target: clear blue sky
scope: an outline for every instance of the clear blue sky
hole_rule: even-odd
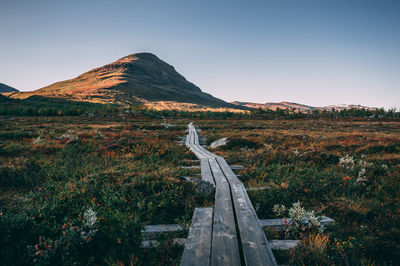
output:
[[[40,1],[0,0],[0,81],[23,91],[37,89],[58,81],[72,78],[93,68],[112,62],[121,57],[136,52],[151,52],[172,65],[183,75],[203,90],[227,101],[237,100],[258,102],[277,101],[292,101],[316,106],[344,103],[354,103],[382,107],[400,107],[400,1],[378,0],[341,0],[211,1],[171,0],[147,1]]]

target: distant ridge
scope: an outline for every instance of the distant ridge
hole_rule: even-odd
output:
[[[303,111],[311,111],[316,109],[316,107],[309,106],[301,104],[289,102],[279,102],[277,103],[273,102],[269,102],[262,104],[261,103],[243,102],[235,101],[231,103],[233,104],[244,107],[267,110],[265,109],[275,110],[279,108],[280,109],[293,109]]]
[[[197,104],[212,107],[218,107],[237,108],[237,106],[228,103],[209,94],[202,92],[200,88],[188,81],[174,69],[174,67],[163,61],[153,54],[149,53],[137,53],[123,57],[112,63],[89,71],[80,75],[74,79],[58,82],[43,88],[30,92],[23,92],[15,94],[11,97],[18,98],[25,98],[35,95],[81,101],[124,104],[155,102],[162,101]]]
[[[347,109],[362,109],[371,110],[371,111],[379,109],[380,108],[375,107],[371,107],[367,106],[352,104],[339,104],[337,105],[331,105],[322,107],[318,107],[318,109],[322,110],[326,110],[330,111],[334,109],[335,110],[339,111]]]
[[[263,104],[259,103],[245,102],[234,101],[232,104],[244,107],[267,110],[267,109],[271,110],[282,109],[287,110],[285,109],[290,109],[302,112],[317,110],[325,110],[330,111],[335,110],[339,111],[347,109],[361,109],[372,110],[376,110],[379,108],[360,105],[350,104],[346,104],[332,105],[320,107],[315,107],[297,103],[287,102],[280,102],[276,103],[272,102],[268,102]]]
[[[1,83],[0,84],[0,93],[7,93],[18,92],[18,90],[5,84]]]

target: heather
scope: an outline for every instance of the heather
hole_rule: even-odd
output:
[[[0,135],[0,183],[1,193],[0,204],[1,260],[3,265],[30,264],[47,265],[60,264],[143,264],[150,261],[163,264],[169,264],[179,259],[183,247],[173,245],[170,238],[165,239],[164,249],[139,249],[142,238],[141,230],[145,224],[178,223],[185,225],[189,223],[194,207],[203,204],[204,199],[195,193],[193,184],[183,181],[179,177],[189,172],[179,168],[183,161],[193,159],[193,155],[189,153],[185,147],[178,144],[178,137],[184,135],[185,127],[177,126],[170,129],[161,126],[158,119],[106,118],[66,117],[68,118],[20,118],[2,123]]]
[[[293,218],[283,233],[266,230],[268,239],[299,239],[301,244],[289,251],[273,251],[280,264],[325,265],[395,265],[399,263],[400,238],[399,225],[400,204],[399,200],[400,128],[397,119],[355,118],[313,118],[268,119],[262,116],[224,113],[194,113],[174,112],[137,111],[130,113],[121,112],[89,116],[40,116],[3,118],[0,129],[0,199],[1,265],[45,265],[64,264],[87,265],[178,265],[184,247],[173,243],[175,237],[185,237],[195,207],[213,206],[213,197],[199,196],[194,184],[181,178],[187,176],[198,178],[199,170],[179,168],[196,164],[194,155],[180,142],[185,134],[186,125],[191,121],[201,129],[201,140],[207,145],[221,138],[227,138],[227,143],[212,150],[226,158],[229,163],[243,165],[244,169],[236,172],[246,187],[260,189],[247,191],[260,219],[271,218]],[[177,223],[185,228],[184,232],[159,237],[159,246],[140,248],[143,225]],[[335,223],[322,227],[319,223],[321,215],[334,219]]]
[[[273,211],[279,206],[285,206],[286,211],[295,203],[300,202],[304,208],[303,213],[314,211],[316,216],[324,214],[336,221],[322,231],[298,224],[299,231],[296,235],[266,231],[269,239],[298,239],[302,241],[298,248],[282,255],[281,263],[313,265],[395,265],[399,263],[400,253],[400,203],[399,199],[400,183],[400,129],[398,121],[349,118],[349,119],[249,120],[238,123],[231,121],[223,123],[200,122],[199,127],[203,129],[202,134],[213,137],[207,139],[209,143],[222,137],[228,137],[228,144],[213,151],[225,157],[233,164],[242,164],[246,168],[240,171],[241,179],[248,187],[264,189],[249,191],[249,195],[260,218],[281,218]],[[324,248],[315,249],[316,245]]]

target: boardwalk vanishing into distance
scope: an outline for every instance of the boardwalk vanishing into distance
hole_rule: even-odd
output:
[[[186,145],[197,157],[200,161],[201,165],[201,173],[202,179],[216,186],[214,209],[210,208],[196,208],[193,216],[192,223],[187,240],[182,258],[181,265],[277,265],[273,253],[244,186],[228,165],[225,159],[210,152],[200,145],[198,135],[195,127],[191,122],[188,126],[188,134],[186,138]]]

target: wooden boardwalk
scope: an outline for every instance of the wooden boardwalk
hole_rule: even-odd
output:
[[[192,226],[189,232],[188,240],[185,246],[181,264],[182,265],[277,265],[275,258],[244,186],[223,158],[212,153],[199,144],[199,138],[195,128],[191,122],[188,126],[188,134],[186,140],[186,145],[196,156],[200,160],[202,179],[215,185],[216,189],[214,210],[207,208],[199,208],[195,210],[192,221]]]

